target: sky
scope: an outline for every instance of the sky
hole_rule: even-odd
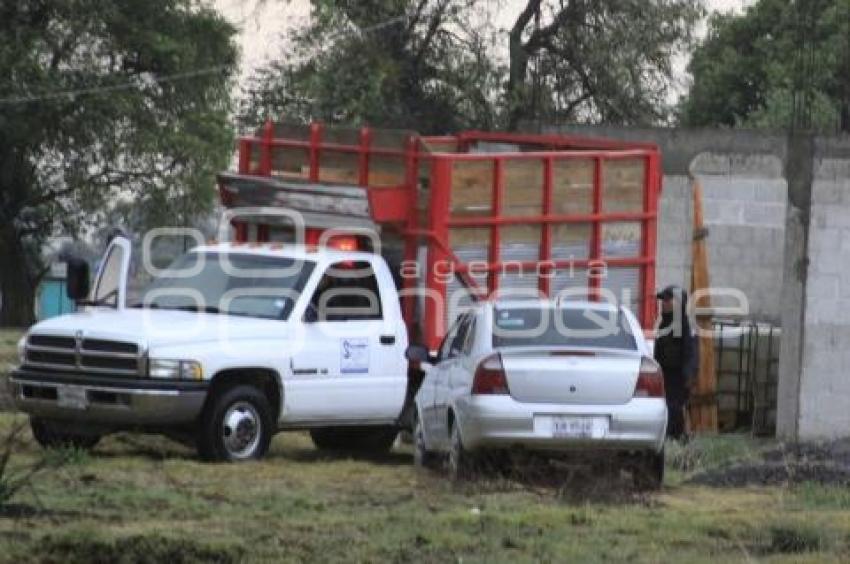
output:
[[[238,41],[242,52],[242,77],[249,76],[253,70],[274,58],[279,57],[284,45],[287,30],[306,22],[309,17],[309,0],[214,0],[215,7],[239,29]],[[525,0],[488,0],[498,9],[495,21],[496,25],[507,29],[525,4]],[[705,0],[706,7],[710,10],[731,11],[740,11],[748,5],[752,4],[755,0]],[[673,63],[676,70],[676,81],[675,90],[680,91],[685,89],[687,82],[687,56],[681,56]]]

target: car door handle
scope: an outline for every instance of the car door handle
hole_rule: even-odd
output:
[[[394,335],[381,335],[380,338],[380,343],[384,345],[391,345],[395,343],[396,339]]]

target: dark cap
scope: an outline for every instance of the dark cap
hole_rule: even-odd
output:
[[[667,300],[672,299],[682,294],[679,288],[675,286],[668,286],[656,294],[656,298],[660,300]]]

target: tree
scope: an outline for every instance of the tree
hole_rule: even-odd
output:
[[[526,0],[510,31],[496,30],[492,23],[491,4],[480,0],[313,0],[311,24],[296,33],[285,57],[262,70],[247,91],[242,113],[244,124],[255,125],[268,116],[335,122],[358,122],[414,128],[425,133],[446,132],[468,127],[516,129],[522,120],[543,118],[573,121],[617,123],[657,123],[669,116],[668,91],[672,73],[671,56],[690,43],[692,28],[701,15],[701,0],[619,0],[607,3],[590,0]],[[500,62],[507,47],[507,64]]]
[[[599,2],[592,0],[561,0],[548,4],[540,0],[528,0],[509,33],[510,68],[506,94],[509,110],[509,128],[515,129],[523,119],[537,118],[541,113],[560,120],[623,124],[655,124],[668,118],[668,95],[673,73],[671,58],[674,53],[691,45],[693,25],[702,17],[703,12],[700,0],[620,0],[612,2]]]
[[[0,311],[0,325],[26,325],[32,321],[34,291],[44,270],[39,250],[53,233],[78,234],[100,225],[105,217],[121,210],[140,210],[151,225],[203,210],[212,203],[214,173],[227,165],[232,139],[229,122],[231,75],[238,57],[232,38],[235,30],[216,13],[192,0],[68,0],[61,2],[41,0],[0,0],[0,283],[3,302]]]
[[[845,0],[811,0],[804,2],[789,0],[761,0],[741,14],[715,14],[710,19],[706,39],[694,52],[688,68],[693,77],[693,84],[681,107],[681,121],[688,125],[699,126],[714,125],[781,128],[800,125],[822,131],[850,131],[850,3]]]
[[[290,48],[281,59],[260,70],[247,89],[241,112],[242,124],[252,127],[269,117],[306,121],[315,119],[331,123],[369,123],[373,125],[416,129],[424,133],[439,133],[472,126],[489,127],[495,123],[493,92],[497,92],[499,74],[487,55],[488,36],[469,22],[475,0],[378,0],[367,2],[352,0],[313,0],[310,25],[294,33]]]

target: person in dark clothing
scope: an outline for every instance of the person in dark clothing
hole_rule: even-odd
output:
[[[687,294],[685,290],[674,286],[669,286],[656,295],[661,304],[661,317],[654,349],[654,357],[661,367],[664,375],[666,400],[668,409],[668,417],[667,436],[676,439],[685,439],[685,411],[689,397],[690,383],[696,372],[698,364],[698,354],[696,337],[691,329],[687,313]]]

